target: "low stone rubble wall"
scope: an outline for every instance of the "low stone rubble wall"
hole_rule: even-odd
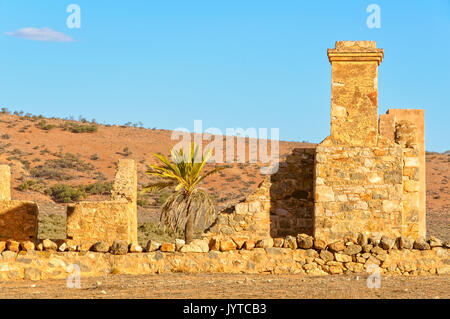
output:
[[[101,276],[107,274],[154,274],[170,272],[201,273],[262,273],[318,275],[374,272],[374,265],[378,266],[381,274],[392,275],[439,275],[450,274],[449,243],[442,243],[439,239],[433,238],[429,241],[408,239],[402,237],[395,239],[384,237],[380,239],[367,238],[363,235],[336,242],[326,246],[319,240],[315,241],[312,237],[302,234],[295,237],[289,235],[285,238],[265,239],[256,242],[230,243],[228,239],[222,241],[218,239],[204,240],[194,240],[190,245],[167,243],[159,244],[153,241],[149,241],[145,250],[134,244],[128,245],[126,241],[116,241],[110,246],[106,243],[100,242],[91,247],[89,251],[69,251],[84,249],[80,247],[69,247],[65,243],[57,244],[47,240],[35,247],[31,242],[0,242],[0,280],[17,280],[66,279],[70,274],[79,271],[80,276]]]

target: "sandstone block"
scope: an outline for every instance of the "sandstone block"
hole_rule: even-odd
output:
[[[433,236],[430,236],[429,244],[431,248],[436,247],[442,247],[443,245],[442,241],[440,239]]]
[[[59,253],[60,252],[63,252],[67,250],[68,248],[66,243],[64,241],[58,248]]]
[[[334,201],[334,193],[331,187],[327,186],[316,186],[315,198],[316,202],[330,202]]]
[[[218,238],[211,238],[209,242],[209,248],[210,250],[214,250],[216,251],[220,250],[220,242]]]
[[[357,242],[360,246],[363,246],[368,244],[368,236],[363,233],[359,233],[358,235]]]
[[[313,237],[305,234],[301,234],[297,235],[297,243],[299,248],[304,249],[309,249],[313,247],[314,241]]]
[[[42,278],[42,271],[36,268],[32,268],[30,267],[24,269],[24,279],[26,280],[30,280],[34,281],[39,280]]]
[[[416,239],[414,242],[413,247],[414,249],[421,250],[428,250],[430,249],[430,245],[423,239]]]
[[[353,245],[349,245],[343,250],[344,254],[351,255],[355,255],[361,252],[362,251],[362,247],[360,245],[352,244]]]
[[[297,239],[295,237],[291,236],[287,236],[284,241],[284,248],[298,249],[297,248]]]
[[[29,241],[25,241],[20,243],[20,246],[23,251],[33,251],[35,250],[35,246],[33,242]]]
[[[48,239],[44,239],[42,243],[43,247],[43,250],[48,251],[56,251],[58,247],[56,243]]]
[[[251,250],[255,248],[255,242],[252,240],[247,240],[244,244],[244,245],[243,249],[247,250]]]
[[[341,253],[335,253],[334,256],[336,261],[339,262],[352,262],[352,257],[348,255]]]
[[[388,250],[392,249],[394,247],[395,243],[395,239],[386,236],[382,236],[381,240],[380,241],[380,245],[383,249]]]
[[[324,240],[316,238],[315,240],[314,238],[314,248],[318,250],[324,250],[327,246],[326,242]]]
[[[161,243],[157,242],[153,240],[149,240],[146,245],[146,250],[147,252],[151,252],[159,250],[161,246]]]
[[[16,241],[12,240],[7,240],[6,245],[7,250],[14,252],[19,252],[20,248],[19,250],[20,243]]]
[[[274,238],[274,247],[279,247],[277,248],[283,247],[284,243],[284,238]]]
[[[128,245],[127,241],[123,240],[115,240],[110,248],[110,252],[115,255],[126,255],[128,252]]]
[[[160,247],[160,251],[165,252],[173,252],[177,251],[174,249],[176,248],[174,243],[162,243]]]
[[[179,239],[175,239],[175,247],[176,251],[179,251],[181,248],[182,247],[185,245],[185,240]]]
[[[273,239],[271,238],[265,238],[261,240],[260,240],[257,242],[255,247],[260,248],[269,248],[273,247]]]
[[[108,252],[110,247],[108,243],[104,242],[98,242],[94,244],[91,249],[95,252],[100,252],[104,253]]]
[[[401,249],[413,249],[414,241],[414,239],[409,238],[402,236],[397,239],[398,243],[398,248]]]
[[[225,239],[220,241],[220,251],[224,252],[225,251],[235,250],[237,246],[236,246],[235,242],[231,239]]]
[[[343,251],[346,247],[343,241],[338,241],[333,243],[332,243],[328,245],[329,250],[333,252],[338,252]]]
[[[321,250],[320,255],[319,253],[320,258],[326,262],[331,261],[335,260],[334,259],[334,254],[329,251],[325,250]]]
[[[143,249],[140,245],[136,244],[133,244],[133,243],[129,245],[129,252],[132,253],[140,253],[144,250]]]

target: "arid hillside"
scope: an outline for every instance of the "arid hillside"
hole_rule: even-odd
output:
[[[42,215],[64,215],[66,203],[85,200],[98,200],[107,198],[118,160],[122,158],[133,158],[138,164],[138,179],[140,188],[152,180],[146,173],[147,165],[156,163],[153,153],[169,154],[170,147],[179,141],[171,139],[172,131],[134,127],[130,124],[122,126],[101,125],[94,122],[44,118],[30,115],[13,115],[3,112],[0,116],[0,163],[10,165],[12,170],[12,199],[25,199],[39,202]],[[448,183],[449,175],[450,153],[427,153],[427,220],[429,233],[450,240],[449,221],[450,200]],[[214,194],[219,210],[238,201],[255,189],[262,179],[259,168],[261,164],[234,163],[220,173],[212,177],[202,186]],[[143,194],[139,196],[139,222],[157,220],[160,205],[168,195],[167,191],[154,194]],[[313,144],[292,142],[280,142],[280,160],[295,147],[313,147]],[[270,153],[270,142],[268,146]]]

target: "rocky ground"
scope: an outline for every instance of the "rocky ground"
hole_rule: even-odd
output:
[[[450,276],[381,277],[380,289],[367,287],[367,275],[306,276],[296,275],[268,275],[204,274],[178,274],[142,275],[110,275],[103,277],[81,278],[81,288],[67,288],[65,280],[49,280],[36,282],[20,280],[0,283],[0,298],[148,298],[216,298],[220,299],[235,298],[327,298],[366,298],[375,299],[398,298],[402,299],[415,298],[446,299],[450,298]]]

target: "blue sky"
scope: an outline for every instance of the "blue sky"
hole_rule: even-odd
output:
[[[102,122],[116,124],[142,121],[144,126],[170,129],[185,127],[192,130],[194,119],[203,119],[203,128],[216,127],[225,132],[225,128],[280,128],[281,140],[319,142],[329,134],[330,88],[331,69],[325,49],[333,47],[336,40],[376,40],[377,47],[385,49],[385,57],[379,69],[379,112],[383,113],[389,108],[424,108],[426,119],[426,149],[434,151],[450,150],[450,0],[418,1],[266,1],[260,0],[180,1],[164,1],[48,0],[42,1],[0,0],[0,106],[46,116],[66,117],[79,115]],[[52,29],[74,39],[68,42],[56,42],[28,40],[5,34],[27,27]],[[68,29],[66,7],[73,2],[81,7],[81,29]],[[368,4],[377,3],[381,9],[381,29],[369,29],[366,24]]]

